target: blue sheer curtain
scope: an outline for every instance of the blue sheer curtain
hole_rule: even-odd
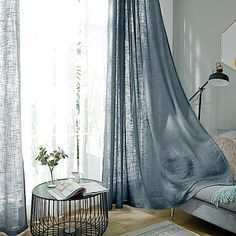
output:
[[[25,201],[25,193],[24,178],[23,163],[21,147],[21,133],[20,110],[20,91],[19,68],[19,50],[18,11],[19,9],[17,0],[0,0],[0,231],[4,232],[8,235],[15,235],[21,232],[27,228]]]
[[[217,184],[231,184],[233,180],[226,160],[223,154],[199,122],[190,106],[179,81],[169,47],[158,0],[114,0],[110,2],[109,29],[109,68],[107,84],[106,119],[104,157],[103,168],[103,180],[108,186],[110,190],[109,194],[110,204],[115,203],[118,208],[125,202],[138,207],[166,208],[175,207],[189,199],[198,191],[204,187]]]

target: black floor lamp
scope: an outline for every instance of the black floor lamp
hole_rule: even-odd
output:
[[[223,71],[223,67],[221,63],[219,62],[217,62],[216,65],[216,71],[213,71],[213,72],[209,77],[208,81],[200,87],[199,88],[189,100],[190,101],[197,95],[199,94],[199,98],[198,96],[199,102],[198,114],[198,118],[200,121],[201,111],[201,106],[202,98],[202,94],[205,88],[205,87],[208,83],[214,86],[227,86],[229,83],[229,78],[226,74],[222,73]]]

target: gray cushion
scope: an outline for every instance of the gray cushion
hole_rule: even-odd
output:
[[[230,137],[228,138],[236,137],[236,130],[221,130],[219,128],[217,132],[220,137]]]
[[[207,187],[199,191],[194,197],[201,200],[206,202],[211,203],[211,199],[214,192],[215,192],[224,186],[210,186],[212,187]],[[221,207],[228,210],[235,212],[236,212],[236,202],[231,202],[233,203],[223,204],[219,204],[219,207]]]

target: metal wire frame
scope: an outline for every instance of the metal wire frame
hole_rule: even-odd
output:
[[[32,198],[30,226],[31,232],[33,236],[62,236],[71,236],[84,235],[89,236],[102,235],[105,231],[108,225],[108,215],[107,196],[107,192],[103,192],[95,195],[91,195],[84,197],[78,197],[61,201],[53,199],[45,199],[36,195],[32,194]]]

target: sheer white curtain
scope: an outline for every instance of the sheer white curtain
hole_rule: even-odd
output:
[[[105,97],[106,53],[107,9],[107,0],[22,0],[20,9],[21,29],[21,87],[22,121],[23,155],[25,164],[26,188],[28,205],[30,205],[31,190],[35,185],[48,179],[48,168],[39,164],[35,160],[40,145],[44,145],[50,150],[60,147],[68,154],[71,161],[66,160],[57,166],[57,176],[61,178],[66,177],[76,163],[77,151],[76,144],[79,137],[80,150],[80,170],[84,176],[90,178],[101,179],[101,173],[103,146],[104,109]],[[75,74],[78,72],[80,92],[79,100],[80,106],[80,112],[79,119],[76,109],[78,79]],[[76,124],[76,119],[79,124],[79,136]]]
[[[23,154],[25,165],[26,188],[28,204],[30,204],[31,191],[34,186],[39,183],[48,180],[48,167],[36,162],[35,159],[38,153],[38,147],[41,145],[46,146],[50,152],[59,146],[68,154],[69,158],[73,159],[76,155],[76,86],[75,82],[77,47],[77,43],[79,38],[78,1],[74,0],[69,0],[70,4],[65,0],[23,0],[21,3],[20,15],[21,23],[21,82],[22,124]],[[56,171],[59,178],[67,177],[69,169],[67,161],[59,164]]]
[[[83,173],[83,177],[90,178],[101,180],[102,174],[103,141],[104,131],[105,109],[106,74],[107,56],[107,38],[108,4],[108,0],[81,0],[81,24],[80,53],[81,53],[80,60],[81,69],[80,94],[80,152],[79,150],[80,158],[80,169]]]

